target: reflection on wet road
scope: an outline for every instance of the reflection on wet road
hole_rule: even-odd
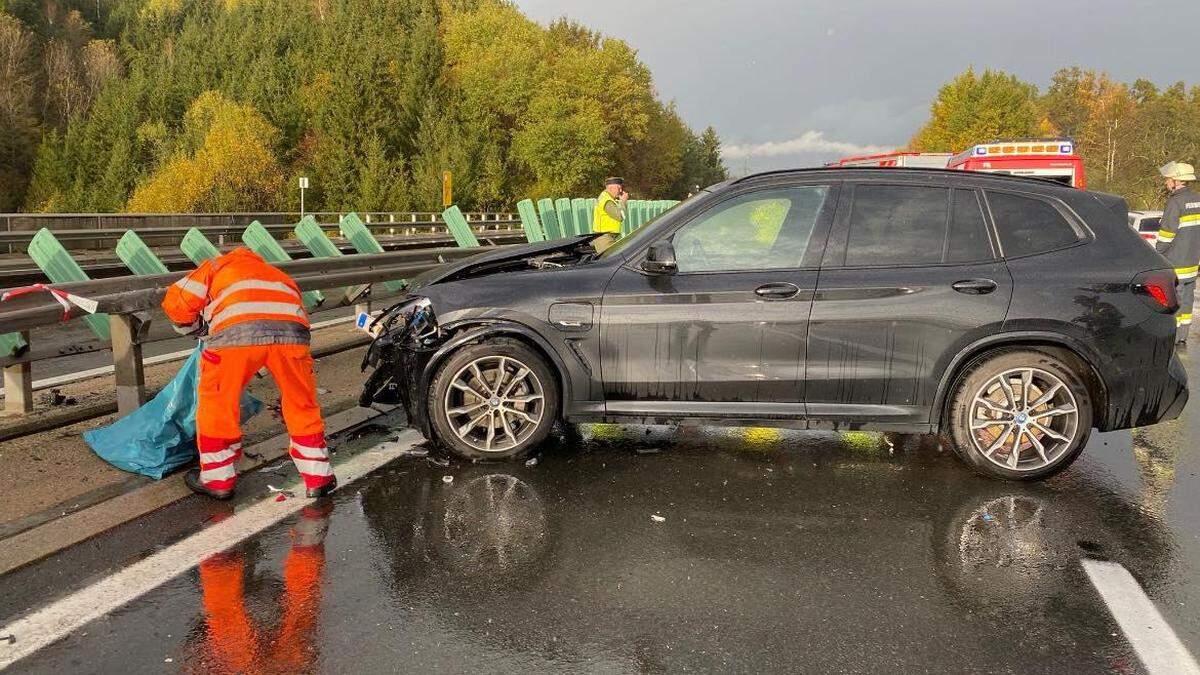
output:
[[[1200,653],[1200,544],[1196,418],[1188,410],[1180,420],[1152,429],[1095,436],[1076,467],[1040,485],[1004,483],[976,477],[928,438],[899,438],[893,446],[879,434],[588,425],[558,438],[541,452],[535,465],[438,465],[422,458],[396,461],[337,496],[325,510],[310,510],[207,561],[195,570],[18,665],[18,670],[261,672],[491,671],[504,672],[832,671],[1143,672],[1138,660],[1080,567],[1082,557],[1113,560],[1130,570],[1192,653]]]

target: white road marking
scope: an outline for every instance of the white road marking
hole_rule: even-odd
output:
[[[78,630],[85,625],[127,604],[198,565],[205,559],[263,531],[299,511],[313,500],[298,498],[276,501],[276,495],[272,495],[201,531],[112,575],[30,614],[0,629],[0,635],[13,635],[16,642],[0,644],[0,670],[5,668]],[[423,438],[412,429],[401,432],[399,440],[381,443],[335,465],[340,489],[404,454]],[[303,485],[298,483],[286,488],[303,495]]]
[[[34,381],[32,386],[34,391],[59,386],[106,375],[114,373],[114,365],[108,365]],[[186,359],[193,353],[194,348],[145,358],[144,365],[148,366]],[[316,322],[309,327],[313,330],[356,321],[356,315]],[[4,388],[0,386],[0,397],[4,396]]]
[[[1085,572],[1099,593],[1146,669],[1153,675],[1170,675],[1200,674],[1200,667],[1140,586],[1125,567],[1116,563],[1084,559],[1082,563]]]

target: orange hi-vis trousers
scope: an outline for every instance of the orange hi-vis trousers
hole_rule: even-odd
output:
[[[317,392],[312,358],[308,345],[272,344],[268,345],[227,347],[204,350],[201,355],[197,413],[197,444],[200,455],[200,481],[207,487],[217,490],[232,489],[236,482],[236,465],[242,454],[239,401],[242,393],[255,373],[265,365],[280,389],[282,414],[290,437],[290,455],[308,489],[320,487],[332,480],[333,474],[324,436],[324,424],[316,397]]]

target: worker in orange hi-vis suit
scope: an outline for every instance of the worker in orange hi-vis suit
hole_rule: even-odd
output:
[[[305,483],[308,497],[322,497],[337,487],[324,436],[324,424],[317,400],[308,320],[297,285],[289,276],[272,266],[244,246],[203,264],[169,288],[161,306],[180,332],[191,334],[207,330],[200,362],[197,417],[197,441],[201,466],[185,474],[185,481],[193,491],[223,500],[232,497],[236,481],[236,464],[242,454],[239,398],[254,374],[265,366],[280,387],[282,412],[290,438],[290,455]]]
[[[256,624],[247,610],[245,579],[246,562],[243,554],[233,550],[217,553],[201,562],[199,566],[205,621],[205,631],[196,670],[207,673],[253,673],[258,672],[303,673],[312,671],[318,652],[314,638],[322,599],[321,587],[325,561],[324,541],[332,505],[327,502],[305,507],[292,531],[292,545],[283,565],[284,583],[280,620],[275,630],[268,630]]]

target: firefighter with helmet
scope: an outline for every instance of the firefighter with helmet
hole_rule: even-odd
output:
[[[1197,274],[1200,267],[1200,195],[1190,185],[1197,179],[1192,164],[1172,161],[1160,168],[1169,197],[1166,202],[1156,238],[1156,248],[1172,265],[1180,283],[1180,308],[1176,314],[1176,343],[1186,342],[1192,319],[1192,312]]]

